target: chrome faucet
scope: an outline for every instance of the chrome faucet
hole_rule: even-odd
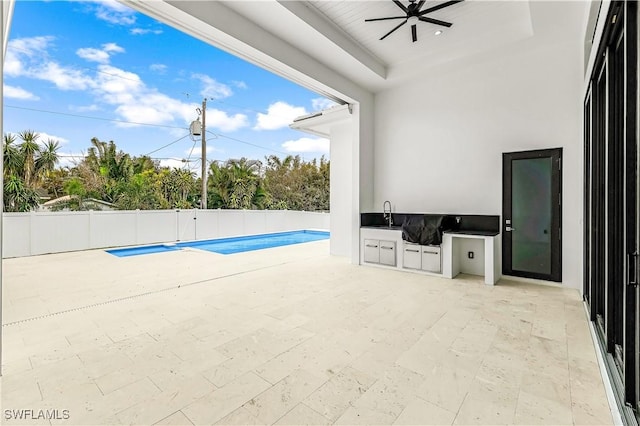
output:
[[[392,209],[390,201],[384,201],[383,206],[383,213],[384,219],[388,222],[388,226],[391,227],[393,223],[392,218]],[[388,211],[387,208],[387,204],[388,206]]]

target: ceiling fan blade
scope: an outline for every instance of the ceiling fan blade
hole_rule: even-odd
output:
[[[412,37],[412,41],[415,42],[417,41],[417,31],[416,24],[413,24],[411,27]]]
[[[439,10],[444,8],[461,2],[465,0],[452,0],[441,4],[424,10],[418,13],[419,16],[423,16],[425,14]]]
[[[385,39],[388,36],[402,26],[407,23],[407,20],[404,21],[395,27],[390,31],[382,37],[379,39],[381,40]]]
[[[447,28],[452,26],[452,23],[446,22],[431,18],[420,16],[419,19],[420,21],[427,22],[433,24],[442,26],[447,27]]]
[[[400,1],[396,0],[393,0],[394,3],[399,7],[406,13],[408,13],[408,11],[407,7],[403,5]]]
[[[418,4],[417,5],[416,10],[418,10],[419,11],[422,6],[423,6],[426,1],[427,0],[420,0]]]
[[[381,18],[365,19],[365,22],[369,22],[386,20],[399,19],[407,19],[407,17],[405,16],[400,16],[398,17],[389,17]]]

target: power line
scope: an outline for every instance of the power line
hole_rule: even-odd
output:
[[[154,153],[159,151],[174,144],[187,137],[191,135],[189,134],[187,134],[173,141],[154,150],[145,155],[145,156],[149,156]]]
[[[115,119],[106,118],[102,117],[88,116],[77,114],[46,110],[9,105],[5,104],[5,107],[9,108],[32,111],[37,112],[53,114],[67,116],[104,121],[115,122],[127,124],[131,124],[147,126],[164,128],[181,129],[186,130],[186,127],[173,126],[147,123],[137,122]]]
[[[262,149],[268,151],[274,152],[285,155],[290,155],[290,153],[285,152],[266,147],[249,142],[235,138],[220,133],[216,133],[217,136],[232,140],[236,142],[242,143],[251,146]]]
[[[154,127],[169,128],[187,130],[183,127],[135,122],[130,121],[89,116],[46,110],[9,105],[5,104],[5,107],[10,108],[31,111],[45,113],[89,119],[114,122],[149,126]],[[206,131],[216,137],[221,137],[268,151],[286,155],[291,155],[289,153],[266,147],[239,139],[220,133],[215,133],[210,131]],[[148,155],[167,147],[181,140],[190,135],[190,133],[180,138],[145,155]]]
[[[148,157],[152,160],[174,160],[184,162],[184,163],[197,161],[198,160],[193,160],[183,159],[175,157]],[[84,159],[88,156],[80,154],[73,155],[75,154],[68,154],[62,153],[57,155],[60,158]]]

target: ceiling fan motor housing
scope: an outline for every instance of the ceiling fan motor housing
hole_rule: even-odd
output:
[[[417,42],[417,22],[420,21],[436,25],[443,26],[448,28],[452,26],[452,23],[443,21],[437,19],[426,17],[425,15],[461,2],[465,0],[455,0],[447,1],[438,5],[421,10],[427,0],[420,0],[417,4],[414,0],[410,0],[410,3],[407,7],[398,0],[392,0],[395,4],[405,12],[405,16],[398,16],[378,18],[369,19],[365,19],[365,22],[402,19],[403,21],[379,39],[383,40],[402,26],[411,21],[412,42]]]

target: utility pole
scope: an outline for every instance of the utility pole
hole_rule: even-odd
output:
[[[202,178],[201,176],[202,186],[201,209],[207,209],[207,175],[206,148],[206,98],[204,98],[202,104],[202,125],[201,140],[201,144]]]

